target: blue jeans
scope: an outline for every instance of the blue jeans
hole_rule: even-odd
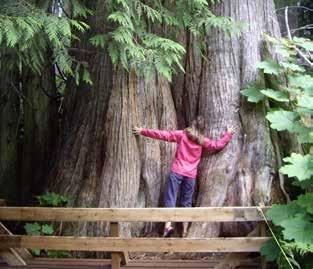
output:
[[[195,179],[191,178],[178,174],[174,172],[170,172],[167,183],[166,182],[166,187],[164,195],[164,201],[165,207],[174,207],[176,206],[176,202],[179,185],[181,188],[181,193],[180,206],[185,207],[191,207],[192,203],[192,198],[194,190],[195,184]]]

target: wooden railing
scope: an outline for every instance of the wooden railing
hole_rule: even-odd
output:
[[[35,248],[51,250],[94,251],[103,251],[112,253],[112,268],[120,268],[120,263],[128,263],[128,252],[259,252],[260,246],[269,239],[266,235],[262,216],[259,212],[257,207],[217,207],[185,208],[54,208],[32,207],[0,207],[0,221],[67,221],[110,222],[110,237],[63,236],[40,236],[18,235],[6,234],[0,233],[0,251],[4,251],[18,249],[30,249]],[[165,221],[182,222],[246,222],[248,221],[259,222],[261,227],[261,234],[257,237],[197,238],[121,238],[119,231],[119,222],[167,222]],[[263,207],[262,210],[266,211],[268,207]],[[266,268],[263,261],[263,268]]]

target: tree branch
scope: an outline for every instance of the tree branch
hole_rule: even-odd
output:
[[[289,39],[290,40],[292,41],[293,40],[292,37],[289,25],[288,16],[288,10],[289,6],[285,7],[285,22],[287,31],[287,35]],[[304,59],[305,62],[309,64],[310,67],[313,67],[313,64],[301,50],[295,45],[294,47],[300,57]]]
[[[308,8],[304,6],[289,6],[289,8],[299,9],[303,9],[313,12],[313,9]],[[276,9],[276,12],[280,11],[285,10],[285,7],[281,7],[283,8]]]

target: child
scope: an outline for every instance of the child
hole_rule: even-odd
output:
[[[200,161],[203,148],[211,152],[223,149],[230,140],[234,131],[233,128],[228,128],[221,139],[217,140],[211,140],[205,137],[204,134],[205,126],[203,117],[199,116],[192,122],[192,126],[182,130],[170,131],[166,131],[147,129],[139,127],[134,127],[132,132],[136,135],[141,135],[156,139],[177,143],[177,148],[174,160],[171,167],[171,171],[169,175],[164,196],[164,201],[165,207],[175,207],[178,189],[180,186],[181,194],[181,198],[180,205],[183,207],[191,207],[192,203],[192,196],[194,191],[196,175],[197,175],[197,168]],[[165,223],[164,236],[167,237],[171,235],[174,230],[170,222]],[[186,233],[187,228],[185,225],[184,229],[184,233]]]

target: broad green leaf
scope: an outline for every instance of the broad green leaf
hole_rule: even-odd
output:
[[[287,219],[283,221],[282,221],[280,225],[284,228],[283,233],[285,239],[289,240],[293,240],[304,243],[313,243],[313,223],[311,222],[305,217],[301,215],[302,216],[297,216],[293,219]]]
[[[276,44],[280,44],[280,40],[279,39],[267,34],[264,34],[264,36],[266,39],[267,40],[272,43],[278,45]]]
[[[65,196],[63,196],[53,192],[48,192],[44,194],[36,197],[38,200],[41,206],[52,206],[56,207],[61,206],[66,206],[69,200],[69,198]]]
[[[297,133],[297,136],[299,143],[303,144],[308,143],[313,143],[313,128],[305,128],[305,130],[301,132]]]
[[[300,195],[297,200],[297,204],[306,209],[306,211],[312,214],[313,214],[313,193],[306,193],[308,194]]]
[[[272,238],[269,240],[264,244],[262,246],[260,250],[261,255],[266,257],[266,261],[271,262],[277,260],[277,257],[278,259],[280,253],[280,249],[277,244],[273,238]]]
[[[272,60],[267,60],[259,63],[257,65],[258,68],[263,70],[264,73],[269,74],[278,75],[280,72],[280,67],[278,63]]]
[[[284,87],[284,90],[289,92],[290,93],[294,94],[295,96],[301,94],[302,92],[302,90],[298,88],[294,87]]]
[[[308,114],[313,115],[313,110],[301,107],[298,107],[294,110],[297,112],[301,114]]]
[[[287,219],[293,218],[297,213],[301,212],[301,207],[294,201],[287,204],[283,205],[274,204],[267,212],[266,214],[272,221],[275,225],[280,225],[282,221],[286,220]]]
[[[313,97],[305,95],[303,95],[298,97],[298,106],[305,107],[303,108],[313,109]]]
[[[36,249],[38,248],[34,249],[31,249],[31,252],[36,256],[40,256],[40,249]]]
[[[282,62],[281,65],[282,66],[286,69],[288,69],[292,71],[303,72],[306,70],[302,67],[296,64],[287,62]]]
[[[271,125],[270,125],[272,129],[275,129],[279,131],[287,130],[292,131],[294,123],[299,117],[298,113],[290,111],[280,110],[272,112],[267,112],[266,119],[270,121]]]
[[[302,181],[310,178],[313,174],[313,156],[309,154],[305,155],[298,154],[296,153],[292,153],[291,156],[283,159],[285,163],[290,163],[281,167],[279,171],[284,174],[286,174],[290,177],[295,177],[300,181]]]
[[[313,132],[313,128],[309,128],[305,126],[304,125],[301,118],[301,121],[299,121],[295,122],[293,126],[289,131],[297,134],[297,136],[299,143],[311,143],[313,142],[313,138],[311,134]]]
[[[48,235],[52,235],[54,232],[54,230],[52,226],[47,224],[43,225],[42,224],[41,230],[43,234]]]
[[[281,46],[277,46],[275,50],[276,52],[277,53],[283,56],[283,57],[288,58],[294,55],[295,55],[294,51],[285,47]]]
[[[313,94],[313,77],[309,75],[295,74],[297,75],[288,76],[289,80],[290,87],[302,88],[304,90],[309,94]]]
[[[49,258],[67,258],[71,257],[71,255],[69,251],[55,250],[48,250],[47,254]]]
[[[269,89],[263,89],[265,90],[261,90],[261,93],[270,98],[280,102],[287,102],[289,101],[288,96],[284,93],[280,91]]]
[[[28,235],[39,235],[41,234],[40,230],[41,232],[41,226],[36,222],[34,223],[26,223],[24,227],[25,230]]]
[[[253,85],[249,85],[241,91],[241,94],[247,97],[247,100],[250,102],[257,103],[261,101],[265,98],[264,96],[256,86]]]
[[[296,45],[300,46],[306,50],[309,51],[313,51],[313,43],[310,39],[295,37],[293,39]]]

